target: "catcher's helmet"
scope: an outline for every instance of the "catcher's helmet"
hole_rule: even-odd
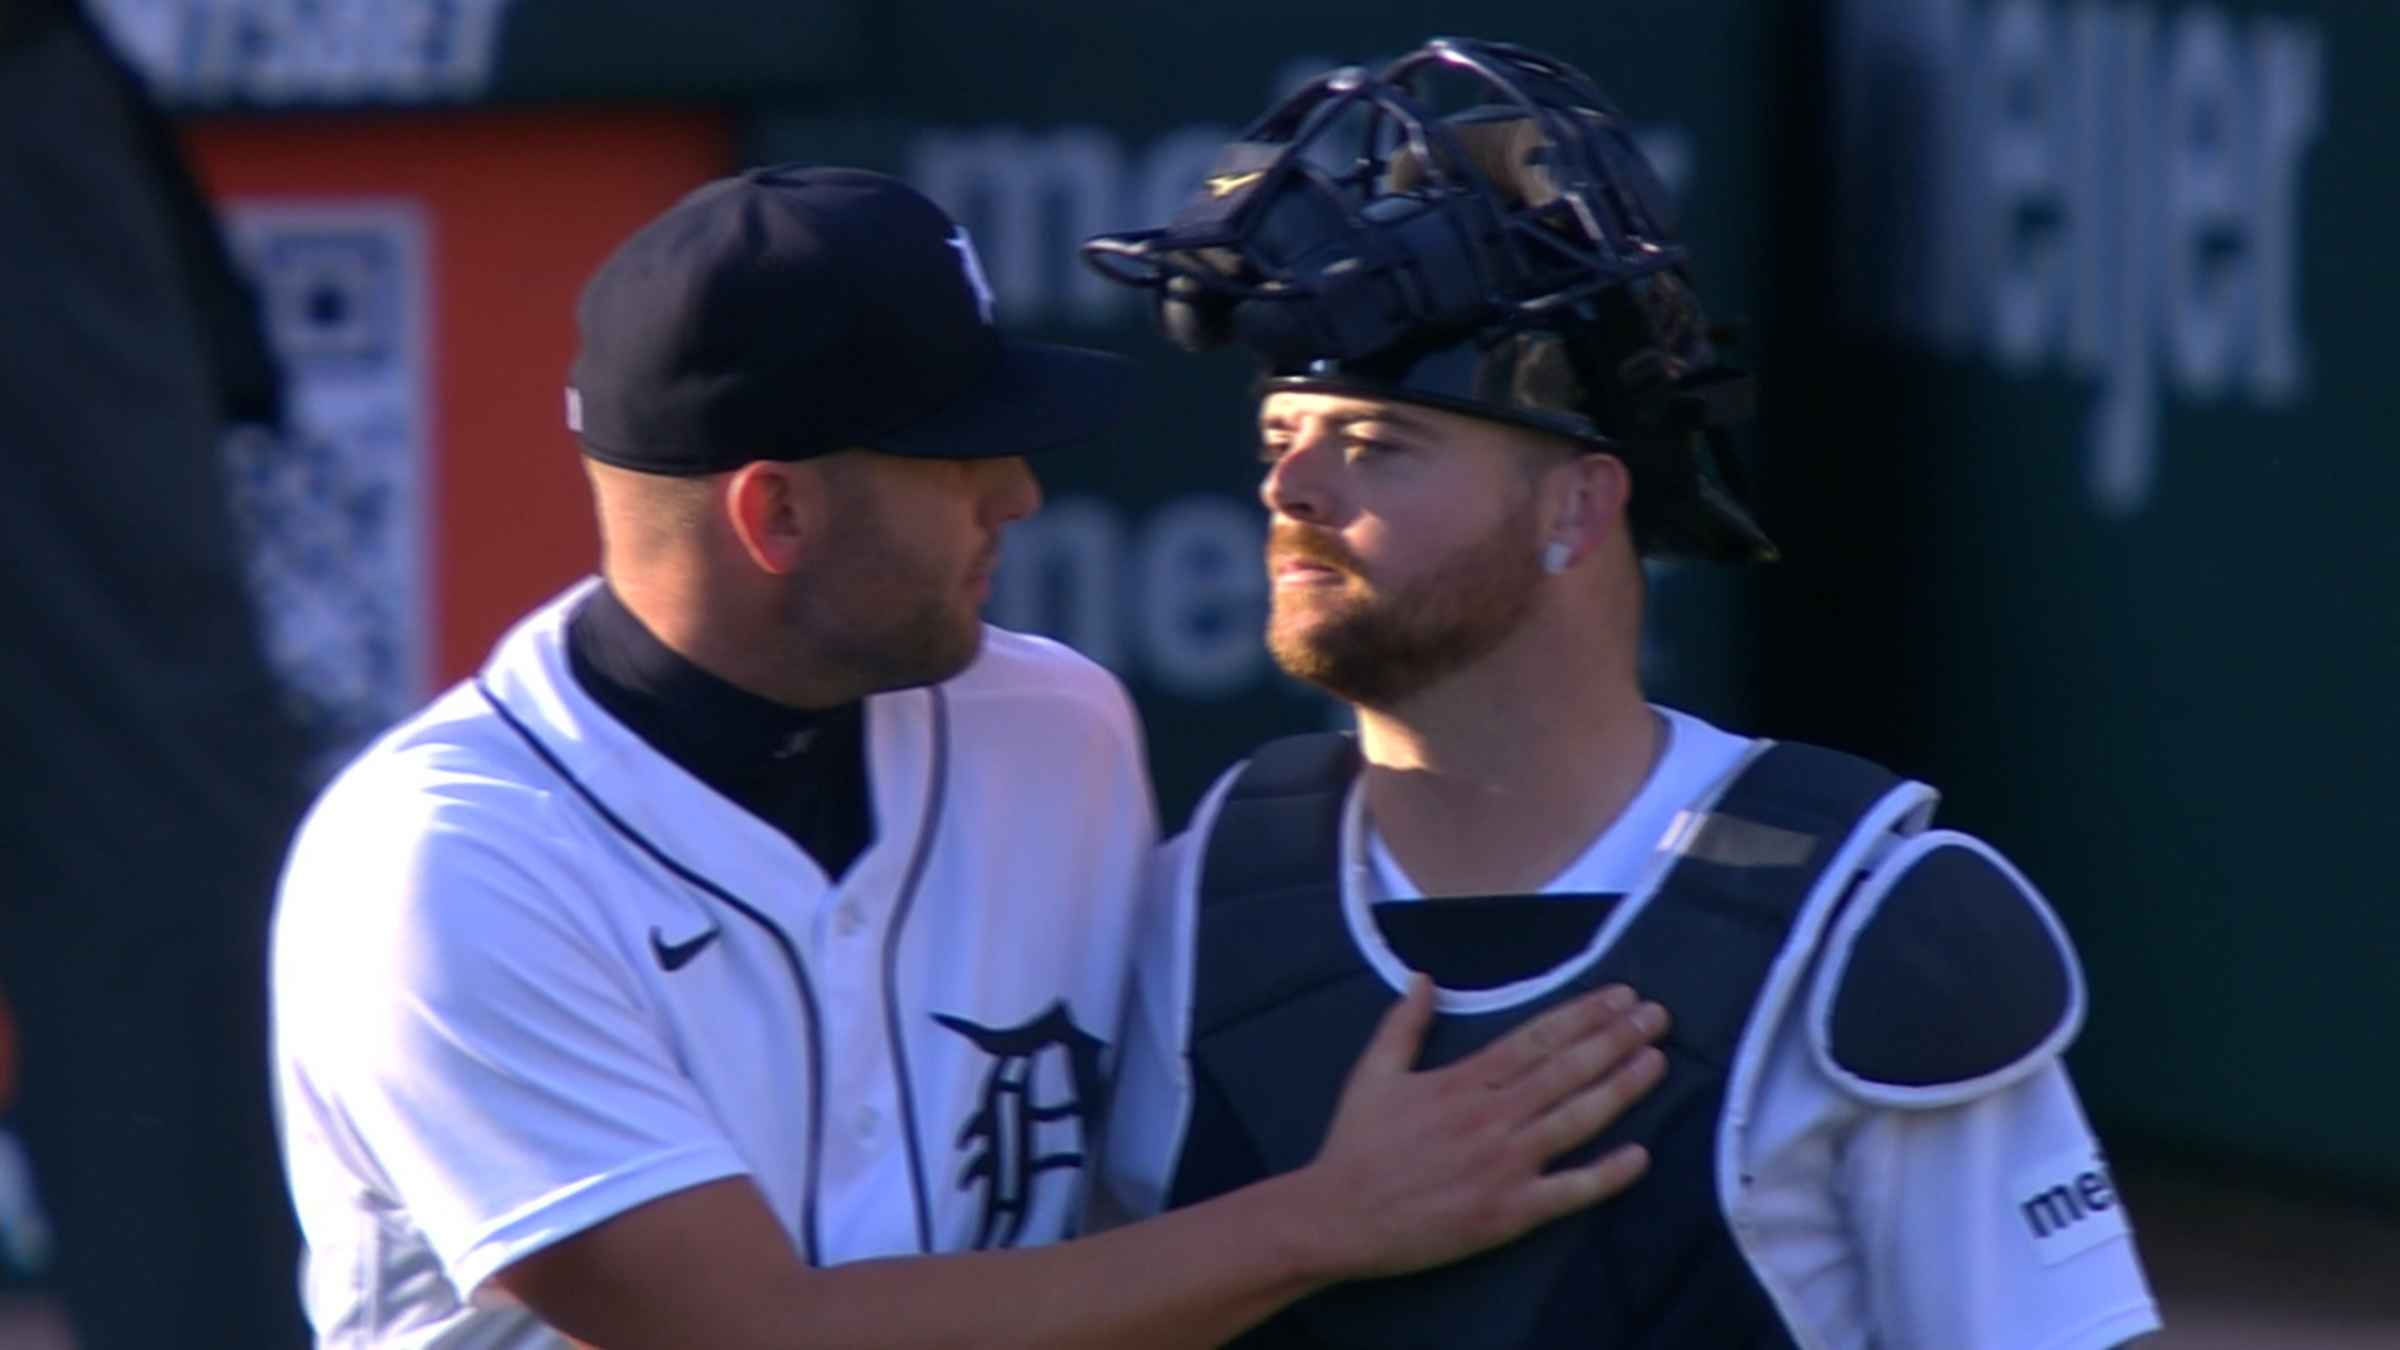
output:
[[[1313,389],[1394,398],[1533,426],[1621,455],[1635,475],[1634,529],[1645,553],[1721,559],[1773,558],[1774,549],[1722,475],[1739,467],[1726,452],[1726,428],[1749,415],[1749,377],[1723,366],[1687,278],[1665,191],[1612,104],[1580,70],[1520,46],[1438,38],[1373,73],[1346,67],[1311,82],[1260,118],[1225,150],[1198,191],[1166,227],[1099,236],[1082,245],[1085,260],[1111,279],[1153,290],[1164,333],[1190,350],[1237,344],[1262,360],[1266,389]],[[1437,111],[1427,87],[1443,71],[1465,76],[1485,101],[1446,116]]]

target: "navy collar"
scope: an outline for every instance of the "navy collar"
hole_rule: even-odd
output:
[[[830,877],[843,872],[872,837],[872,806],[867,797],[863,702],[855,701],[828,709],[799,709],[753,694],[706,671],[666,645],[603,583],[579,604],[568,622],[566,651],[575,679],[596,702],[665,757],[790,836],[813,856]]]

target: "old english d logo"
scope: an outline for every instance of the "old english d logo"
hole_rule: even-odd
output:
[[[992,1058],[978,1109],[961,1125],[956,1145],[970,1155],[958,1182],[962,1189],[980,1185],[985,1197],[976,1248],[1013,1245],[1030,1215],[1033,1188],[1041,1173],[1064,1168],[1071,1174],[1082,1169],[1105,1090],[1099,1063],[1103,1042],[1076,1026],[1063,999],[1032,1020],[1015,1027],[991,1028],[949,1015],[935,1014],[935,1020],[968,1039]],[[1044,1089],[1065,1094],[1045,1098]]]

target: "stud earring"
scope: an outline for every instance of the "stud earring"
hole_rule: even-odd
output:
[[[1544,547],[1540,556],[1540,565],[1546,574],[1555,576],[1565,573],[1571,560],[1571,545],[1565,540],[1552,540]]]

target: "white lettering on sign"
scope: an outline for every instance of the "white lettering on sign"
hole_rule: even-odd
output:
[[[1267,590],[1263,561],[1265,519],[1258,507],[1227,494],[1193,493],[1170,499],[1135,526],[1122,509],[1095,498],[1076,496],[1056,501],[1009,531],[988,612],[993,623],[1055,637],[1127,677],[1141,679],[1177,697],[1206,701],[1242,695],[1269,674],[1263,636]]]
[[[908,180],[966,224],[983,244],[992,284],[1013,322],[1061,318],[1096,324],[1112,322],[1134,294],[1091,271],[1076,256],[1073,245],[1090,235],[1165,221],[1182,203],[1232,133],[1221,129],[1168,136],[1141,155],[1130,155],[1120,136],[1093,126],[1066,126],[1038,132],[1009,126],[921,132],[908,151]]]
[[[2107,514],[2132,515],[2150,503],[2157,482],[2160,386],[2199,403],[2244,398],[2264,408],[2292,403],[2307,390],[2307,351],[2298,313],[2298,220],[2304,159],[2324,127],[2323,42],[2317,24],[2273,15],[2237,22],[2218,5],[2188,5],[2162,17],[2158,5],[2045,0],[1848,0],[1841,12],[1837,75],[1843,209],[1856,213],[1838,237],[1894,243],[1855,260],[1852,298],[1869,321],[1952,351],[1980,351],[2007,373],[2028,377],[2063,369],[2098,386],[2086,440],[2086,478],[2092,505]]]
[[[160,93],[171,99],[208,103],[238,100],[270,105],[358,100],[423,101],[466,99],[484,92],[490,85],[500,20],[510,0],[94,0],[94,9],[120,47]]]
[[[1081,262],[1073,245],[1094,234],[1165,224],[1195,191],[1236,131],[1229,126],[1195,124],[1179,127],[1138,148],[1106,129],[1070,125],[1044,130],[1005,126],[928,130],[916,136],[906,154],[906,178],[968,227],[982,247],[993,286],[1011,322],[1068,321],[1097,326],[1124,321],[1146,303],[1142,292],[1109,282]],[[1692,139],[1683,127],[1662,125],[1639,128],[1634,135],[1671,194],[1679,197],[1693,169]]]

